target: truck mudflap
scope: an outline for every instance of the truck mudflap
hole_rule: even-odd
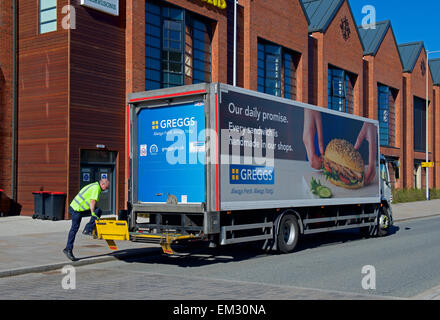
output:
[[[164,253],[169,254],[175,254],[171,247],[173,243],[184,241],[198,240],[202,238],[191,234],[190,235],[174,234],[176,233],[157,234],[145,233],[141,231],[129,233],[127,221],[121,220],[116,220],[113,218],[108,219],[101,219],[96,222],[96,235],[98,239],[106,240],[108,247],[112,250],[118,250],[117,246],[115,241],[124,241],[129,240],[136,242],[156,243],[160,244]]]

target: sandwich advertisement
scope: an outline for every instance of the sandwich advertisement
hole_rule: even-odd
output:
[[[219,101],[221,165],[221,195],[222,209],[227,210],[248,204],[248,208],[261,207],[262,201],[269,207],[333,204],[362,203],[378,201],[380,194],[379,171],[378,122],[335,111],[262,95],[249,94],[244,90],[224,90]]]

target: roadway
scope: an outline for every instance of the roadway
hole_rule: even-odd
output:
[[[0,278],[0,299],[110,299],[114,300],[135,299],[176,300],[249,300],[350,299],[440,299],[440,216],[395,223],[388,237],[363,239],[356,230],[303,237],[296,253],[284,255],[268,254],[251,245],[238,245],[214,250],[203,247],[190,248],[180,247],[176,256],[164,256],[159,248],[154,248],[145,256],[84,266],[75,267],[75,289],[63,289],[63,282],[70,273],[63,273],[59,270]],[[374,289],[361,286],[368,276],[368,284],[375,284]],[[362,273],[364,266],[372,266],[367,273]]]

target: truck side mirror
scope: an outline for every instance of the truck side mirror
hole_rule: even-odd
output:
[[[394,171],[395,175],[395,179],[400,179],[400,167],[396,167]]]

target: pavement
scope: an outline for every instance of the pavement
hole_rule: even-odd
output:
[[[110,250],[105,240],[94,239],[90,236],[83,235],[82,231],[90,218],[85,216],[81,222],[81,226],[76,236],[73,252],[78,261],[70,262],[62,251],[66,245],[68,233],[71,226],[71,220],[62,220],[56,221],[36,219],[26,216],[0,217],[0,278],[38,272],[44,272],[63,268],[66,264],[77,266],[86,265],[116,260],[137,255],[143,255],[161,252],[162,250],[159,245],[153,244],[137,243],[129,241],[116,241],[118,248],[117,252]],[[102,216],[107,218],[112,216]]]
[[[158,244],[135,243],[128,241],[117,241],[118,251],[111,251],[104,240],[93,239],[92,237],[83,235],[82,231],[89,218],[84,218],[75,241],[74,254],[80,260],[72,262],[66,258],[62,251],[66,244],[68,231],[70,230],[71,220],[52,221],[36,219],[26,216],[0,217],[0,278],[31,273],[38,273],[61,269],[66,265],[80,266],[112,261],[142,255],[161,254],[162,250]],[[408,220],[436,216],[440,216],[440,200],[433,200],[392,205],[394,223]],[[434,294],[440,293],[440,288],[436,288]]]

